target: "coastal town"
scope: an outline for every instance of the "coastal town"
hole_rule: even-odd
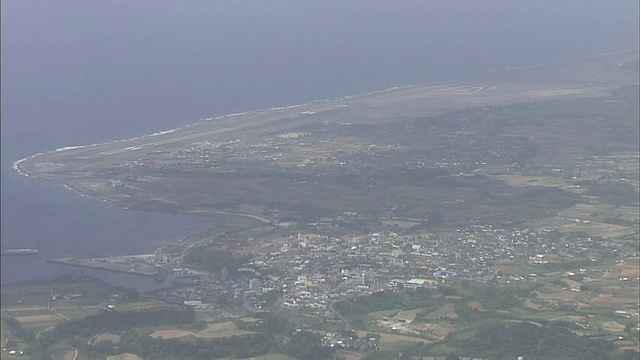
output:
[[[47,259],[51,263],[142,276],[156,290],[110,287],[84,276],[57,279],[47,284],[17,285],[3,296],[3,306],[9,307],[11,333],[22,334],[31,321],[38,322],[32,344],[62,344],[58,353],[72,359],[76,351],[101,353],[102,358],[125,351],[151,358],[181,358],[199,351],[201,358],[246,358],[273,353],[307,359],[464,359],[471,353],[478,359],[531,357],[523,349],[553,348],[560,359],[566,349],[600,359],[636,354],[640,337],[638,291],[640,280],[638,232],[640,217],[638,206],[637,91],[615,63],[612,72],[624,78],[617,89],[580,81],[593,73],[577,71],[573,82],[562,87],[499,81],[495,87],[476,84],[411,87],[346,99],[233,115],[188,127],[124,141],[64,149],[15,162],[15,170],[53,181],[132,211],[150,211],[206,219],[208,228],[165,245],[151,244],[143,254],[122,252],[117,256],[86,256],[66,249]],[[452,100],[443,113],[420,112],[435,98]],[[3,255],[37,253],[37,249],[3,249]],[[475,106],[467,108],[452,103],[466,96]],[[491,96],[515,90],[506,103]],[[29,348],[15,343],[6,349],[16,351]],[[513,337],[504,347],[494,340]],[[601,357],[598,348],[615,355]]]
[[[634,250],[630,244],[609,241],[602,238],[583,237],[578,233],[563,234],[553,229],[505,228],[476,224],[463,229],[456,229],[450,236],[404,236],[390,230],[369,234],[365,236],[337,237],[318,234],[295,233],[288,236],[269,240],[252,238],[227,240],[227,244],[221,252],[248,259],[234,268],[224,267],[217,272],[187,267],[181,254],[161,247],[154,254],[94,259],[70,258],[56,260],[67,265],[85,266],[147,275],[170,274],[173,285],[170,289],[155,292],[150,296],[164,301],[194,306],[199,309],[213,309],[227,303],[246,308],[247,313],[272,311],[280,309],[300,309],[311,315],[330,320],[340,318],[331,305],[337,301],[381,291],[394,291],[402,289],[432,288],[469,281],[485,284],[497,284],[515,281],[536,281],[540,277],[574,277],[574,273],[559,270],[551,271],[540,270],[547,265],[580,259],[588,268],[589,262],[598,262],[608,258],[615,258]],[[566,291],[581,292],[580,286],[603,276],[604,269],[581,269],[580,281]],[[499,264],[518,262],[532,271],[526,274],[505,272]],[[637,281],[640,279],[620,276],[619,281]],[[624,309],[634,314],[634,308]]]

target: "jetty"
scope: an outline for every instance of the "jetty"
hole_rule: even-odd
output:
[[[152,262],[153,255],[136,255],[132,256],[104,257],[95,258],[79,257],[60,257],[47,260],[46,262],[64,265],[96,269],[115,272],[147,276],[154,276],[157,271],[157,266]]]

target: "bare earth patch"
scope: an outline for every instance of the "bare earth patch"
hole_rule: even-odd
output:
[[[600,327],[601,327],[607,331],[612,332],[620,332],[624,331],[625,326],[615,321],[608,321],[600,323]]]
[[[521,267],[513,265],[503,264],[499,264],[497,265],[491,267],[491,268],[494,272],[496,271],[500,271],[503,276],[506,275],[525,275],[525,272]]]
[[[149,335],[154,338],[170,339],[177,338],[181,338],[195,335],[194,333],[190,331],[180,330],[158,330]]]
[[[480,310],[481,304],[479,302],[473,301],[469,301],[468,303],[468,307],[472,310]]]
[[[577,304],[579,309],[589,309],[593,307],[589,304],[582,302],[578,302]]]
[[[575,231],[583,231],[588,233],[592,236],[601,236],[604,238],[612,238],[625,236],[633,234],[637,231],[633,228],[624,226],[604,223],[592,222],[587,224],[583,223],[575,223],[566,224],[561,226],[562,230],[566,232]]]
[[[567,284],[569,288],[574,289],[580,289],[581,284],[580,283],[580,282],[569,279],[563,279],[563,282]]]
[[[140,357],[134,354],[130,354],[126,353],[127,354],[121,354],[107,357],[107,360],[145,360]]]
[[[542,305],[534,304],[530,299],[526,299],[525,304],[524,302],[525,307],[537,310],[543,307]]]
[[[624,262],[614,265],[616,266],[609,267],[603,276],[604,279],[609,279],[614,280],[622,278],[627,278],[635,281],[640,275],[640,265],[637,258],[631,258],[633,259],[628,259]]]
[[[553,300],[565,302],[575,301],[575,298],[581,293],[567,290],[566,290],[548,294],[542,293],[538,293],[538,298],[545,300]]]
[[[233,336],[253,334],[254,332],[243,330],[238,329],[234,322],[229,321],[227,322],[209,324],[206,329],[199,332],[197,334],[198,337],[207,338],[216,338],[228,336]]]
[[[402,335],[396,334],[380,333],[381,336],[380,341],[382,343],[389,343],[398,341],[417,342],[421,342],[425,341],[424,339],[420,338]]]
[[[519,174],[512,174],[508,175],[501,175],[497,176],[498,179],[511,186],[522,187],[533,186],[564,187],[566,183],[561,179],[551,177],[533,176],[527,176]]]
[[[419,309],[414,309],[416,310],[412,310],[400,311],[395,317],[395,318],[402,319],[409,319],[413,321],[414,318],[422,311]]]
[[[435,337],[443,339],[447,335],[455,330],[455,328],[453,325],[437,324],[432,324],[428,323],[424,324],[414,327],[419,330],[427,331]]]
[[[95,341],[96,343],[100,341],[110,341],[115,344],[118,344],[120,340],[120,336],[115,334],[107,333],[103,333],[105,334],[101,334],[95,337]]]
[[[38,315],[28,316],[16,317],[16,320],[23,324],[41,323],[58,322],[64,321],[64,319],[57,315],[52,314],[49,314],[45,315]]]

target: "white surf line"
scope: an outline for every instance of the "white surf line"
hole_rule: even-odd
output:
[[[92,157],[97,157],[103,155],[112,155],[124,153],[137,150],[148,147],[156,146],[185,141],[218,134],[230,131],[238,130],[267,122],[298,117],[304,115],[310,115],[328,111],[335,109],[336,107],[327,107],[318,109],[314,112],[305,112],[293,114],[285,116],[280,116],[246,122],[235,126],[229,126],[194,134],[181,136],[169,139],[161,140],[135,146],[131,146],[126,148],[107,151],[99,153]]]
[[[22,171],[19,166],[20,166],[20,164],[27,160],[28,160],[36,156],[42,155],[42,153],[38,153],[29,157],[18,160],[14,162],[12,166],[13,170],[17,172],[20,175],[29,177],[28,176],[30,175],[27,173]]]
[[[154,136],[160,136],[199,125],[207,122],[240,116],[249,115],[257,115],[269,111],[277,111],[288,110],[321,103],[334,102],[336,103],[332,109],[347,107],[348,105],[338,103],[342,101],[352,100],[355,98],[384,93],[396,90],[424,87],[449,83],[453,83],[456,81],[446,82],[438,81],[440,82],[389,87],[384,89],[338,97],[310,101],[302,104],[300,104],[248,111],[244,112],[228,114],[215,117],[210,117],[194,123],[180,127],[127,139],[115,139],[100,143],[95,143],[87,145],[73,146],[35,154],[31,156],[15,161],[12,168],[20,174],[26,176],[30,175],[20,170],[20,164],[32,158],[58,151],[103,146],[123,142],[142,139]],[[112,152],[105,152],[97,154],[107,155]],[[85,157],[87,158],[96,157],[97,155]],[[291,119],[290,115],[286,117]]]
[[[83,146],[69,146],[65,147],[59,148],[55,150],[53,151],[56,152],[62,151],[75,149],[85,147]]]

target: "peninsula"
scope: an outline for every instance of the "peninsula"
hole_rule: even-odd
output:
[[[401,173],[439,170],[441,177],[485,172],[491,167],[522,166],[526,157],[535,154],[540,160],[553,154],[558,165],[570,154],[564,151],[571,142],[580,141],[576,133],[590,131],[584,125],[576,124],[559,132],[543,128],[543,122],[532,118],[514,120],[509,124],[487,124],[479,115],[500,106],[515,112],[533,103],[567,101],[606,102],[609,96],[623,87],[637,85],[637,74],[632,71],[635,54],[612,54],[568,64],[553,64],[525,69],[512,70],[498,79],[490,79],[469,84],[453,83],[396,88],[346,98],[230,115],[204,121],[187,127],[132,139],[84,146],[73,146],[33,156],[16,162],[14,168],[22,173],[64,184],[82,193],[135,209],[205,215],[222,211],[247,214],[276,221],[278,217],[264,209],[276,210],[280,216],[299,211],[301,207],[328,215],[347,211],[380,216],[394,208],[408,205],[405,200],[418,198],[404,191],[381,191]],[[408,211],[405,217],[425,217],[419,212]],[[417,196],[432,202],[443,202],[428,195]],[[468,206],[474,206],[472,199],[467,199]]]
[[[344,98],[220,117],[182,128],[127,140],[61,149],[15,162],[16,170],[128,208],[203,216],[216,226],[148,254],[100,258],[62,256],[50,262],[153,276],[161,282],[170,274],[174,288],[146,294],[160,300],[194,308],[193,327],[178,323],[158,330],[145,328],[140,338],[174,350],[176,341],[157,339],[180,338],[184,347],[208,337],[238,335],[221,341],[244,341],[260,351],[242,357],[264,354],[275,349],[286,354],[299,354],[288,346],[304,335],[322,358],[337,357],[355,359],[444,358],[537,356],[543,348],[550,358],[637,359],[640,334],[638,326],[640,190],[638,54],[620,53],[511,71],[503,75],[473,82],[409,86]],[[138,350],[122,331],[98,335],[122,340],[117,347]],[[98,336],[92,319],[82,333]],[[104,353],[117,351],[115,345],[100,341]],[[68,300],[83,298],[74,290]],[[17,288],[16,297],[28,292]]]

